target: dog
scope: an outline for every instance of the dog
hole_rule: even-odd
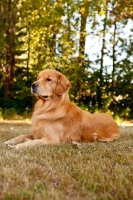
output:
[[[88,112],[82,110],[70,101],[68,92],[71,87],[70,83],[66,76],[59,72],[55,70],[49,69],[45,69],[39,73],[36,81],[32,83],[31,89],[31,93],[36,96],[38,100],[37,99],[32,117],[32,128],[31,134],[24,134],[7,141],[4,143],[17,149],[28,147],[41,144],[56,144],[70,142],[85,142],[83,141],[89,142],[100,141],[107,142],[112,141],[118,139],[120,135],[119,128],[117,124],[111,116],[105,113],[100,113],[92,114]]]

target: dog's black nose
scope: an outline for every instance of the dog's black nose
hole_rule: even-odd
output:
[[[38,84],[34,82],[34,84],[33,82],[31,86],[34,90],[38,85]]]

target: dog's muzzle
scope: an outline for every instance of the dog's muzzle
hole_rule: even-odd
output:
[[[45,96],[38,94],[38,91],[37,90],[39,86],[38,83],[34,82],[33,84],[32,82],[31,89],[31,93],[34,95],[39,97],[43,99],[46,99],[50,96],[45,95],[47,96]]]

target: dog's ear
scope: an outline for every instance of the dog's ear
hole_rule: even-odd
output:
[[[63,75],[59,75],[56,89],[56,93],[57,95],[61,95],[66,91],[71,88],[71,85],[68,79]]]

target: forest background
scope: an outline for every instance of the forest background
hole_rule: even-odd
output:
[[[133,5],[132,0],[42,0],[1,0],[0,3],[0,114],[2,118],[17,117],[21,115],[25,117],[29,116],[33,108],[35,99],[30,92],[31,83],[35,80],[39,71],[46,68],[53,68],[65,74],[69,79],[72,85],[70,92],[70,100],[86,110],[93,113],[98,111],[107,112],[117,118],[129,119],[133,119],[133,28]]]

